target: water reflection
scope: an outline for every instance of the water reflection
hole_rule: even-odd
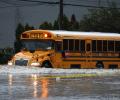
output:
[[[34,97],[47,98],[48,96],[48,82],[49,82],[47,78],[42,77],[35,75],[37,74],[32,74],[31,76],[33,80],[33,86],[34,90],[33,91],[33,95]],[[38,91],[42,90],[41,91],[41,92]],[[39,94],[40,93],[42,94]]]
[[[62,100],[60,99],[69,100],[85,100],[84,97],[87,97],[87,100],[109,100],[120,100],[120,94],[119,96],[120,90],[120,76],[102,77],[81,78],[68,78],[64,79],[64,78],[59,79],[51,78],[47,78],[37,74],[28,75],[16,75],[9,74],[5,75],[2,75],[0,78],[0,100],[26,100],[45,100],[49,99],[54,100]]]
[[[46,78],[42,78],[41,81],[42,90],[41,95],[42,98],[47,98],[48,96],[48,79]]]
[[[33,95],[34,97],[38,97],[38,94],[37,96],[38,93],[37,94],[38,91],[37,85],[38,85],[37,75],[36,74],[32,74],[31,76],[33,81],[33,86],[34,90],[33,91]]]
[[[35,97],[37,97],[37,91],[38,93],[37,87],[38,81],[37,83],[37,78],[35,78],[33,84],[34,88],[33,95]]]
[[[9,86],[8,89],[9,95],[12,95],[12,90],[13,80],[13,76],[14,75],[10,74],[8,76],[8,82]]]
[[[8,77],[9,86],[12,86],[13,78],[12,74],[9,74]]]

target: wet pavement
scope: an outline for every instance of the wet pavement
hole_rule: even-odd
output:
[[[46,75],[36,74],[20,74],[2,73],[0,76],[0,100],[120,100],[120,76],[118,75],[99,76],[83,77],[72,78],[64,77],[51,77],[51,75],[48,76],[50,77],[46,77]]]

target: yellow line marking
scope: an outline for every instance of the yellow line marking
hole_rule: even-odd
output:
[[[50,79],[63,78],[61,79],[70,78],[74,78],[87,77],[94,77],[98,75],[96,74],[72,74],[68,75],[53,75],[49,76],[51,75],[41,76],[36,76],[36,74],[34,78],[34,74],[32,77],[33,79],[37,78],[36,79],[48,78]]]

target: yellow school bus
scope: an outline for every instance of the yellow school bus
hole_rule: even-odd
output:
[[[84,69],[93,68],[103,68],[107,69],[112,68],[120,68],[120,34],[116,33],[112,33],[94,32],[86,32],[66,31],[61,31],[43,30],[32,30],[24,32],[21,35],[22,47],[21,52],[16,53],[12,59],[8,62],[8,65],[12,65],[31,66],[35,66],[49,68],[86,68]]]

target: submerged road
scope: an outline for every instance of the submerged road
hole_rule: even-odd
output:
[[[17,66],[10,67],[8,66],[0,66],[0,100],[120,100],[120,71],[118,70],[91,70],[93,69],[89,70],[84,69],[80,70],[74,69],[57,69],[33,68]]]

